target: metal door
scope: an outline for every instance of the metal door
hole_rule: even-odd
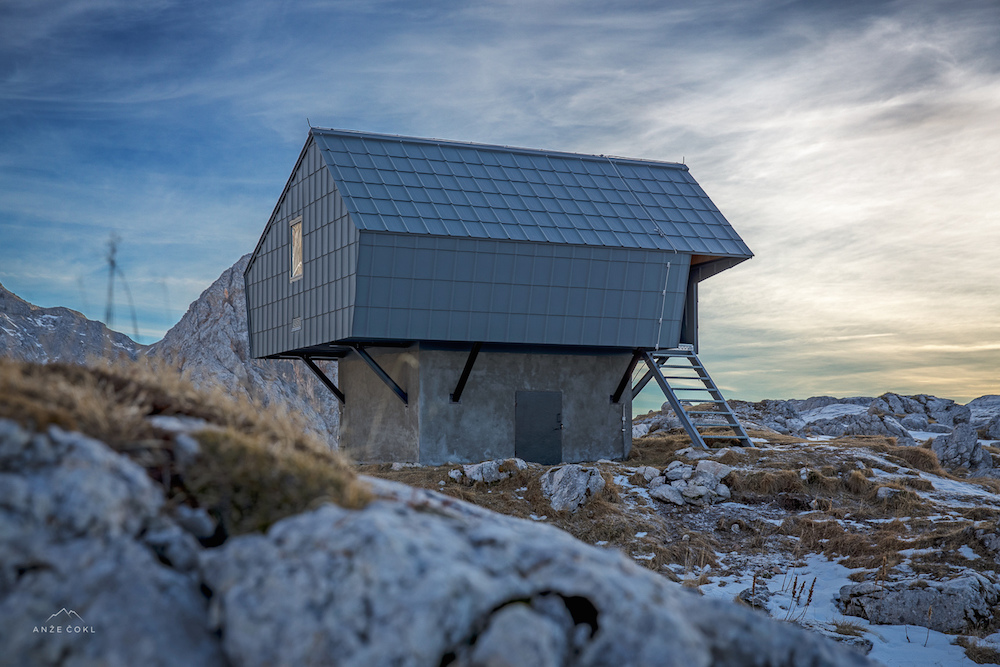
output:
[[[561,413],[562,393],[546,391],[517,391],[515,409],[515,456],[524,460],[549,465],[562,462],[562,418]]]

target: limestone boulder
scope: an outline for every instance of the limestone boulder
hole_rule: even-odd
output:
[[[541,489],[543,494],[548,500],[553,509],[557,511],[575,511],[601,492],[605,486],[605,482],[598,468],[582,466],[575,464],[568,464],[551,468],[541,477]]]
[[[194,537],[163,512],[164,496],[141,468],[94,439],[53,428],[44,433],[29,433],[10,421],[0,419],[0,646],[4,646],[0,663],[14,665],[226,665],[218,639],[207,628],[207,604],[195,571],[201,549]],[[40,628],[60,628],[62,632],[45,632]]]
[[[989,423],[992,419],[1000,414],[1000,395],[985,395],[975,399],[967,404],[971,414],[970,423],[976,428],[981,428]]]
[[[641,438],[645,436],[649,433],[651,425],[648,423],[641,423],[632,425],[632,438],[635,439]]]
[[[677,460],[676,460],[667,465],[665,472],[665,476],[668,481],[685,480],[690,479],[694,473],[694,467]]]
[[[697,484],[711,488],[715,487],[727,476],[733,471],[733,467],[710,460],[700,460],[695,468],[694,474],[691,479],[691,484]]]
[[[359,512],[328,506],[278,522],[266,535],[242,536],[203,554],[202,565],[207,587],[212,590],[212,616],[232,665],[315,664],[335,662],[346,667],[377,665],[694,665],[870,665],[864,657],[790,624],[777,622],[729,602],[702,598],[635,564],[617,551],[589,547],[556,528],[493,514],[444,496],[383,481],[371,481],[377,499]]]
[[[662,484],[652,488],[649,492],[650,497],[660,501],[672,503],[679,506],[685,505],[686,501],[685,497],[679,489],[669,484]]]
[[[689,504],[702,505],[728,500],[731,496],[731,491],[722,481],[734,468],[709,459],[702,459],[694,466],[675,460],[669,464],[665,472],[664,485],[651,486],[650,497],[665,502],[681,505]]]
[[[979,573],[972,572],[964,576],[944,582],[922,580],[887,583],[867,582],[841,587],[838,603],[844,614],[861,617],[877,624],[904,625],[915,625],[946,633],[962,633],[986,626],[993,620],[993,608],[1000,600],[1000,589],[994,581]]]
[[[506,479],[516,472],[527,468],[527,464],[524,460],[517,458],[500,459],[485,461],[480,463],[464,465],[461,470],[461,475],[455,479],[463,479],[469,482],[477,482],[494,483]]]
[[[895,437],[900,446],[912,446],[916,443],[903,426],[892,416],[872,413],[869,409],[868,413],[848,414],[835,418],[818,420],[809,423],[802,433],[840,437],[858,435],[883,435]]]
[[[984,428],[984,434],[987,439],[994,440],[1000,440],[1000,415],[996,415],[990,420]]]
[[[660,476],[660,472],[657,468],[650,466],[641,466],[635,471],[639,474],[644,478],[647,483],[656,477]]]
[[[901,425],[907,430],[918,431],[926,431],[929,424],[929,420],[925,414],[909,414],[899,420]]]
[[[935,438],[932,443],[932,447],[942,466],[948,469],[966,468],[971,476],[987,475],[993,467],[990,453],[984,450],[978,440],[978,433],[967,423],[961,423],[949,434],[944,434]]]

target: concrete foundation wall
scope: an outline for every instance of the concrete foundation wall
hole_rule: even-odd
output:
[[[522,353],[486,351],[480,352],[459,404],[449,401],[468,356],[468,351],[444,350],[415,345],[405,351],[372,350],[373,356],[410,396],[407,408],[355,354],[340,362],[340,376],[347,399],[342,418],[341,445],[358,461],[412,461],[431,465],[511,457],[515,455],[515,399],[517,391],[557,391],[562,393],[562,459],[568,462],[626,458],[631,448],[631,404],[627,395],[617,406],[609,400],[629,362],[630,354],[590,355]]]
[[[370,355],[408,395],[408,405],[404,405],[396,395],[356,353],[339,361],[338,377],[346,397],[341,414],[340,446],[348,456],[359,462],[386,461],[419,462],[419,349],[415,346],[406,350],[367,348]]]

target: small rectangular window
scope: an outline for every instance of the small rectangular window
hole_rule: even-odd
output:
[[[302,277],[303,273],[303,249],[302,220],[301,216],[292,221],[290,225],[291,231],[291,269],[290,280],[295,280]]]

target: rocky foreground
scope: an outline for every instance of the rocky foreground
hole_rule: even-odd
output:
[[[162,487],[141,465],[94,439],[53,426],[36,432],[0,419],[0,627],[1,663],[12,665],[323,665],[830,665],[867,664],[863,656],[813,633],[729,603],[700,598],[615,551],[588,546],[556,528],[499,515],[442,495],[376,479],[362,479],[370,500],[358,510],[328,504],[278,521],[265,532],[233,536],[210,548],[213,518],[202,509],[168,502]],[[206,452],[193,438],[182,447],[189,465],[197,466]]]

